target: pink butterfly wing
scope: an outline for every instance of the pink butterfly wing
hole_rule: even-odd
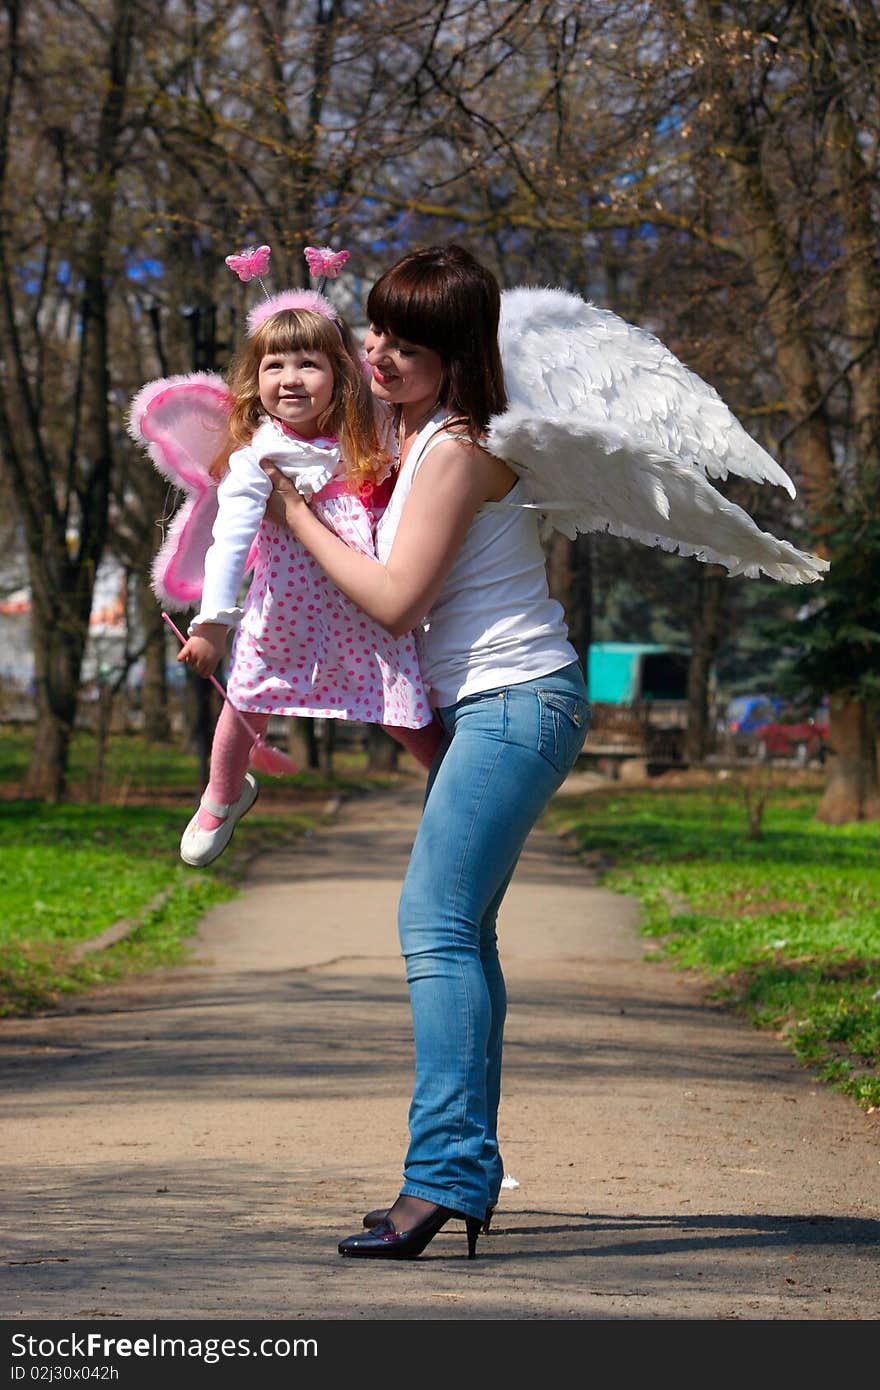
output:
[[[226,265],[237,274],[240,280],[247,282],[256,276],[264,274],[268,269],[271,248],[267,245],[263,245],[259,247],[249,249],[242,253],[228,255],[225,259]]]
[[[251,254],[250,259],[251,264],[250,266],[252,275],[258,276],[264,274],[268,271],[270,256],[270,247],[267,245],[258,246]]]
[[[207,373],[193,373],[149,382],[135,397],[130,413],[131,431],[134,437],[145,444],[155,465],[172,483],[190,493],[198,494],[213,483],[209,476],[210,466],[227,444],[226,432],[231,403],[229,392],[221,376]]]
[[[350,253],[345,249],[335,253],[329,246],[318,248],[309,246],[305,248],[304,253],[309,268],[310,274],[316,277],[322,275],[329,278],[335,278],[348,258]]]
[[[343,266],[348,259],[350,253],[346,250],[342,250],[332,254],[327,263],[327,274],[332,278],[338,276]]]
[[[179,611],[197,603],[201,597],[205,556],[212,539],[212,530],[217,510],[216,480],[210,476],[210,466],[227,445],[227,426],[231,400],[223,378],[211,373],[195,373],[149,382],[135,397],[129,415],[129,432],[137,442],[144,444],[156,469],[187,496],[176,514],[152,566],[151,578],[153,590],[165,605]],[[255,553],[253,547],[247,565],[252,566]]]

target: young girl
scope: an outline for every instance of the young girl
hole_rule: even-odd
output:
[[[394,638],[365,615],[333,585],[309,553],[287,530],[262,517],[272,487],[260,462],[270,460],[326,526],[355,550],[373,556],[375,523],[390,492],[390,457],[379,439],[370,391],[348,328],[328,300],[312,291],[288,291],[259,304],[248,316],[248,340],[229,371],[233,404],[228,428],[232,452],[219,458],[218,511],[206,560],[201,605],[177,658],[203,677],[211,676],[224,655],[229,630],[235,630],[224,706],[214,734],[209,784],[181,839],[180,854],[186,863],[202,867],[215,859],[228,844],[236,824],[256,800],[258,785],[247,769],[253,738],[264,733],[271,715],[306,715],[381,723],[427,766],[439,738],[422,684],[412,635]],[[242,609],[237,600],[252,545],[256,544],[253,577]],[[250,738],[230,705],[245,713],[253,734]]]

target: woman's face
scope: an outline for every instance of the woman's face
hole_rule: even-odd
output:
[[[430,348],[412,343],[395,335],[378,331],[371,324],[364,341],[365,352],[371,371],[371,389],[376,396],[396,406],[428,406],[438,399],[443,372],[442,358]]]

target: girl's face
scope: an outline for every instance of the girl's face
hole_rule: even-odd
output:
[[[371,325],[365,338],[364,345],[367,360],[371,370],[371,389],[375,395],[393,405],[427,407],[437,400],[443,373],[443,359],[429,347],[413,344],[395,335],[380,332]]]
[[[334,391],[334,375],[330,359],[320,351],[295,350],[288,352],[264,355],[259,365],[259,392],[260,400],[266,412],[290,427],[303,438],[313,438],[318,432],[318,420],[330,404]]]

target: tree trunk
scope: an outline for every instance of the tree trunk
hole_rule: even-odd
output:
[[[592,633],[592,600],[590,536],[578,535],[573,542],[559,532],[553,532],[548,549],[548,575],[550,592],[563,606],[570,639],[583,665],[586,663]]]
[[[865,160],[860,131],[840,100],[830,112],[827,143],[830,160],[837,174],[845,266],[847,344],[851,359],[848,375],[854,425],[854,445],[861,461],[876,460],[880,441],[880,373],[878,369],[878,325],[880,321],[880,269],[877,262],[875,216],[876,180]]]
[[[288,79],[283,50],[283,34],[289,0],[283,1],[276,15],[258,5],[252,12],[257,26],[258,46],[267,71],[258,78],[273,95],[272,108],[276,123],[275,135],[278,151],[288,151],[288,159],[278,162],[278,178],[287,195],[282,199],[283,217],[273,237],[288,255],[310,235],[316,214],[315,188],[320,186],[319,177],[323,111],[329,89],[343,8],[339,0],[318,0],[313,9],[310,90],[307,108],[299,125],[294,124],[289,107]],[[300,253],[294,260],[297,282],[307,286],[310,279]]]
[[[871,710],[865,703],[831,693],[830,704],[826,788],[817,810],[817,817],[826,823],[835,824],[880,819],[880,785],[878,775],[876,729]]]
[[[367,766],[369,771],[393,771],[397,769],[400,750],[401,745],[378,725],[371,724],[367,728],[366,744],[367,750]]]
[[[64,799],[67,786],[66,770],[72,731],[72,722],[52,715],[40,719],[40,735],[39,744],[35,745],[24,784],[24,798],[40,800],[55,805]]]
[[[319,744],[319,758],[320,770],[329,778],[333,773],[333,764],[338,722],[334,719],[326,719],[323,726],[323,735]]]
[[[688,671],[687,695],[688,699],[688,721],[685,740],[685,758],[690,763],[700,763],[711,750],[715,738],[710,718],[709,689],[712,666],[720,641],[724,603],[726,572],[721,566],[699,564],[696,579],[696,608],[691,630],[691,656]]]
[[[306,768],[314,765],[310,762],[310,753],[309,744],[306,734],[306,729],[313,729],[314,721],[304,717],[291,716],[287,722],[287,733],[286,746],[288,754],[296,764],[298,768]]]
[[[94,753],[88,791],[89,800],[96,803],[102,803],[104,796],[105,778],[107,755],[110,744],[116,692],[112,684],[107,682],[100,684],[98,699],[95,706]]]
[[[40,585],[32,586],[32,641],[35,665],[37,720],[31,760],[25,782],[25,796],[55,804],[63,800],[67,789],[67,762],[77,709],[80,673],[87,636],[91,589],[89,584],[81,597],[78,613],[72,602],[76,595],[61,591],[56,606],[47,603],[41,595]]]
[[[307,767],[312,770],[318,770],[321,764],[320,753],[320,745],[317,733],[316,722],[314,718],[309,717],[303,720],[304,728],[304,735],[307,751]]]
[[[753,275],[766,296],[766,314],[776,344],[776,367],[795,426],[793,433],[815,549],[827,555],[827,541],[849,503],[837,477],[827,404],[820,385],[805,307],[809,301],[791,269],[795,261],[772,188],[765,177],[761,143],[742,108],[739,143],[729,165],[736,180],[749,232]],[[880,283],[875,252],[874,183],[863,152],[861,131],[846,109],[846,90],[837,90],[827,118],[825,149],[836,188],[843,254],[845,340],[849,357],[846,383],[851,394],[852,442],[862,476],[865,464],[876,458],[880,417],[880,380],[876,365]],[[830,739],[834,751],[828,758],[828,783],[817,813],[821,820],[836,824],[878,816],[878,765],[872,745],[876,735],[876,714],[869,703],[833,691]],[[817,70],[828,93],[839,88],[829,45],[816,49],[821,59]]]
[[[12,123],[12,93],[21,56],[17,26],[19,6],[11,7],[7,61],[8,95],[0,107],[0,307],[8,381],[0,402],[0,440],[22,520],[28,552],[37,689],[38,725],[26,786],[28,795],[58,802],[66,787],[66,761],[73,730],[95,578],[106,540],[112,451],[108,351],[108,289],[118,156],[132,44],[134,0],[113,0],[110,13],[104,89],[94,146],[90,202],[77,328],[77,352],[65,460],[49,436],[40,406],[43,381],[33,382],[34,364],[54,361],[55,343],[40,336],[42,324],[30,322],[16,301],[21,272],[9,240],[8,200],[21,194],[9,186],[8,155]]]
[[[804,321],[801,291],[792,274],[784,229],[780,226],[773,197],[764,180],[760,154],[755,139],[742,139],[730,164],[748,228],[745,239],[751,250],[752,274],[765,299],[765,314],[775,342],[775,364],[785,395],[786,408],[795,423],[792,437],[801,472],[801,492],[808,511],[814,541],[821,552],[822,543],[833,528],[833,517],[839,513],[841,499],[835,470],[831,437],[808,326]]]
[[[168,685],[166,672],[167,650],[167,629],[156,601],[147,574],[141,574],[137,580],[136,603],[140,624],[144,634],[144,673],[141,691],[141,704],[143,715],[143,732],[147,744],[166,744],[171,736],[171,723],[168,701]]]
[[[196,675],[191,669],[187,667],[187,701],[188,719],[187,746],[197,755],[199,770],[199,780],[202,788],[206,787],[210,774],[210,757],[214,731],[223,701],[210,682]]]

